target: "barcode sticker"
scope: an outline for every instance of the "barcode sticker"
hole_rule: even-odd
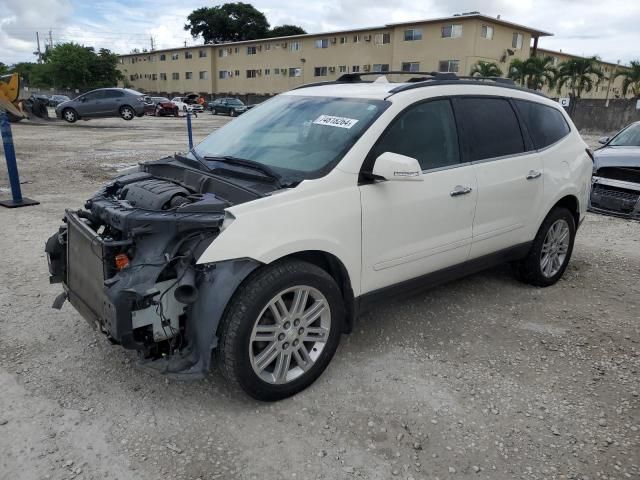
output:
[[[312,122],[315,124],[330,126],[349,129],[353,127],[358,121],[357,119],[353,119],[344,117],[331,116],[327,115],[322,115]]]

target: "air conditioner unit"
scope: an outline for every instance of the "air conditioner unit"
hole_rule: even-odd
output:
[[[228,72],[228,76],[231,77],[235,76],[234,75],[233,72]]]
[[[332,38],[331,39],[331,44],[335,44],[337,43],[337,39],[338,38],[334,37]]]
[[[366,72],[369,72],[371,68],[372,67],[368,64],[363,66],[363,70]]]
[[[371,35],[364,35],[364,40],[368,42],[372,41],[371,40]]]
[[[331,66],[330,68],[329,66],[329,72],[334,72],[336,71],[336,67],[335,66]]]

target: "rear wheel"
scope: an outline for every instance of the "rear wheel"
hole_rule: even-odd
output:
[[[76,111],[71,108],[68,108],[64,110],[63,109],[62,116],[66,121],[70,123],[74,123],[78,118]]]
[[[126,106],[121,107],[120,110],[120,114],[121,118],[128,121],[133,119],[135,117],[135,113],[133,109],[129,106],[124,105]]]
[[[228,305],[219,330],[220,342],[217,349],[217,358],[224,376],[256,399],[270,401],[286,398],[304,389],[316,380],[327,366],[336,351],[342,330],[344,307],[339,287],[328,273],[316,266],[302,261],[286,260],[265,267],[254,274],[236,293]]]
[[[235,117],[236,116],[236,112],[235,109],[231,109],[229,113],[229,114],[231,117]]]
[[[218,113],[216,109],[213,109],[212,111],[212,115],[217,115]]]
[[[576,229],[574,217],[568,209],[561,207],[557,207],[550,212],[542,224],[535,238],[530,251],[526,258],[515,265],[517,275],[523,282],[542,287],[553,285],[561,278],[568,264],[572,253],[575,237]]]

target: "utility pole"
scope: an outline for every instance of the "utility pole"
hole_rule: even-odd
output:
[[[52,34],[52,30],[49,30],[49,48],[52,48],[53,46]]]
[[[37,59],[38,63],[42,63],[42,54],[40,46],[39,33],[40,32],[36,32],[37,47],[37,51],[33,53],[36,55],[37,55]]]
[[[187,42],[185,39],[184,43],[184,47],[187,47]]]
[[[151,47],[150,51],[154,51],[155,50],[154,45],[154,40],[153,36],[150,36],[150,47]]]

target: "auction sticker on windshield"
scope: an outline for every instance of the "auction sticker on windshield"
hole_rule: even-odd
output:
[[[320,115],[313,123],[315,124],[331,126],[349,129],[353,127],[358,121],[357,119],[353,119],[344,117],[331,116],[327,115]]]

